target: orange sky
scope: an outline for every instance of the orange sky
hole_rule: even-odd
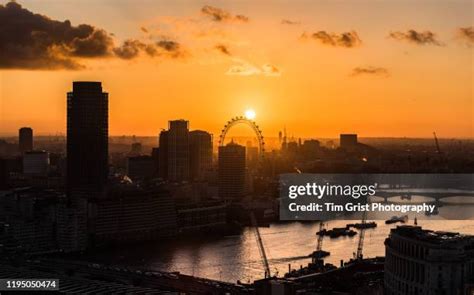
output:
[[[335,137],[342,132],[353,132],[365,137],[430,137],[434,130],[441,137],[473,137],[473,55],[474,35],[461,34],[460,28],[472,28],[473,10],[471,1],[368,1],[156,1],[49,1],[18,1],[24,9],[61,21],[69,19],[73,26],[86,23],[112,34],[114,46],[118,47],[127,39],[140,40],[144,45],[162,40],[173,40],[180,44],[179,57],[170,53],[148,56],[144,51],[134,58],[125,59],[114,56],[89,58],[73,57],[84,69],[50,69],[0,68],[0,135],[13,134],[22,126],[31,126],[37,134],[65,133],[66,92],[70,91],[74,80],[102,80],[104,90],[109,92],[110,135],[156,135],[169,119],[184,118],[190,120],[191,128],[207,130],[217,134],[228,119],[241,114],[249,107],[257,112],[257,121],[266,136],[276,136],[285,125],[292,135],[306,137]],[[205,5],[219,9],[221,19],[215,19],[216,15],[202,10]],[[344,40],[342,33],[348,33],[354,39]],[[414,30],[417,35],[410,35],[408,30]],[[249,17],[247,21],[236,16]]]

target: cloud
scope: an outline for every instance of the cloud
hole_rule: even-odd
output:
[[[266,64],[262,66],[262,74],[264,74],[266,76],[279,76],[281,75],[281,71],[275,66],[270,64]]]
[[[85,24],[74,26],[67,20],[63,22],[53,20],[45,16],[31,12],[15,2],[9,2],[4,5],[0,5],[0,68],[47,69],[56,69],[60,68],[71,69],[78,69],[82,67],[74,58],[88,58],[105,57],[110,55],[113,42],[111,35],[101,29]]]
[[[286,19],[283,19],[281,22],[281,24],[286,25],[299,25],[302,24],[298,21],[294,21]]]
[[[390,38],[401,41],[404,41],[418,45],[426,45],[443,46],[444,44],[438,40],[436,34],[430,31],[425,31],[421,32],[411,29],[406,32],[397,31],[395,32],[390,32],[389,37]]]
[[[458,28],[458,37],[463,40],[470,46],[474,45],[474,27],[470,26],[472,27],[464,27]]]
[[[206,4],[203,8],[202,6],[201,12],[205,15],[211,18],[213,21],[218,22],[238,22],[245,23],[249,21],[249,17],[242,15],[233,15],[230,13],[222,9],[215,7],[207,5]]]
[[[341,34],[335,33],[329,33],[325,31],[319,31],[309,35],[305,32],[301,37],[302,39],[306,39],[310,38],[322,43],[323,44],[336,47],[344,47],[349,48],[356,47],[362,44],[362,42],[358,35],[355,31],[340,33]]]
[[[146,43],[139,40],[133,39],[125,40],[122,45],[113,49],[114,54],[118,57],[124,59],[132,59],[138,57],[141,53],[145,53],[147,55],[151,57],[162,56],[166,55],[170,57],[175,58],[183,57],[187,56],[187,52],[182,49],[180,44],[174,41],[168,40],[162,40],[152,43]]]
[[[388,70],[387,69],[382,67],[377,67],[369,66],[367,67],[358,67],[354,68],[350,76],[354,76],[352,77],[363,75],[370,75],[383,77],[387,77],[390,75]]]
[[[224,54],[230,56],[232,55],[229,50],[227,46],[222,44],[217,44],[215,47],[215,49]]]
[[[261,67],[252,64],[244,60],[236,60],[237,64],[231,66],[226,73],[227,75],[248,76],[257,75],[270,76],[277,77],[281,75],[281,71],[275,66],[270,64],[266,64]]]
[[[63,69],[75,70],[84,68],[82,62],[86,59],[109,58],[116,57],[124,59],[131,59],[137,57],[141,52],[145,52],[148,56],[180,57],[185,54],[179,43],[169,40],[162,40],[152,43],[145,43],[135,39],[126,40],[120,47],[115,47],[113,35],[100,28],[87,24],[81,24],[74,27],[69,20],[61,22],[42,15],[33,13],[16,2],[9,2],[4,5],[0,5],[0,68],[7,69],[44,69],[48,70]]]

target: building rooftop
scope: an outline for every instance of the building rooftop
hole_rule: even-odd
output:
[[[435,231],[422,229],[420,226],[414,226],[404,225],[402,226],[398,226],[394,229],[392,229],[392,233],[396,233],[403,236],[421,241],[428,243],[437,245],[454,243],[465,242],[470,242],[474,244],[474,236],[461,234],[456,232]]]

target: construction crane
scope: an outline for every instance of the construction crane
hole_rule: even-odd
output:
[[[263,265],[265,273],[264,277],[266,278],[270,278],[271,277],[270,268],[265,250],[263,243],[263,241],[260,234],[257,222],[255,216],[253,212],[251,212],[250,216],[252,224],[254,228],[254,230],[257,242]]]
[[[362,223],[361,221],[362,226],[360,228],[360,233],[359,238],[357,251],[355,257],[356,260],[362,260],[363,256],[363,249],[365,234],[365,228],[364,224],[366,224],[367,215],[367,211],[364,211],[362,217]]]
[[[322,248],[324,235],[322,234],[320,234],[319,236],[318,234],[317,246],[316,250],[319,254],[321,252]],[[323,229],[324,229],[324,225],[323,221],[320,221],[319,228],[319,232],[322,233]]]
[[[441,154],[441,152],[438,139],[436,133],[437,132],[433,132],[435,143],[437,149],[437,153],[440,154]]]
[[[319,226],[319,232],[317,242],[316,251],[315,251],[310,255],[312,259],[312,262],[315,264],[320,260],[325,257],[330,255],[330,252],[329,252],[322,250],[324,236],[323,232],[324,228],[324,222],[322,221],[320,221]]]

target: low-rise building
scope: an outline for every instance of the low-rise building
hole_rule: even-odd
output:
[[[385,242],[386,252],[384,283],[386,295],[423,295],[440,294],[447,295],[470,294],[468,290],[474,282],[474,237],[450,232],[437,232],[423,229],[417,226],[399,226],[392,230]]]

